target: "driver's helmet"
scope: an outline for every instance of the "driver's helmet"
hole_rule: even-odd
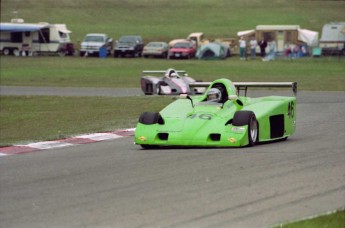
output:
[[[170,78],[178,78],[178,74],[174,72],[175,73],[171,73],[170,75]]]
[[[207,97],[207,101],[218,102],[220,102],[221,98],[221,91],[219,89],[215,88],[211,88],[208,92]]]
[[[165,72],[165,76],[170,78],[171,77],[177,77],[178,75],[175,69],[170,68]]]

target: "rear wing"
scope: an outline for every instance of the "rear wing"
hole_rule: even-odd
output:
[[[166,73],[166,70],[144,70],[143,72],[142,70],[142,75],[149,74],[162,74]],[[176,70],[177,73],[181,74],[185,74],[188,73],[184,70]]]
[[[239,95],[241,90],[245,92],[245,97],[247,94],[247,90],[249,87],[264,88],[291,88],[295,96],[297,96],[297,82],[233,82],[233,85],[236,87],[237,91],[237,95]],[[194,82],[189,84],[190,87],[207,87],[211,85],[213,83],[211,82]]]

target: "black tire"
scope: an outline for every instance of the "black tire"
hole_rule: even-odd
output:
[[[152,83],[146,83],[145,86],[145,92],[144,90],[145,95],[153,95],[154,94],[154,90],[153,85]]]
[[[159,124],[164,124],[164,122],[162,118],[159,113],[155,112],[143,112],[139,118],[139,122],[146,125]]]
[[[249,146],[254,146],[258,140],[258,135],[259,131],[258,122],[257,122],[255,114],[251,111],[237,111],[234,116],[232,124],[234,125],[232,126],[243,126],[248,125],[248,138]]]
[[[8,48],[4,48],[2,52],[3,52],[3,55],[7,56],[11,54],[11,50]]]
[[[161,84],[159,81],[156,85],[155,91],[157,95],[160,95],[161,93],[161,88],[160,88],[162,84]]]
[[[153,145],[141,144],[140,146],[144,149],[158,149],[159,147],[160,146]]]

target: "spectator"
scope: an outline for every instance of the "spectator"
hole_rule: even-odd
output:
[[[250,42],[251,58],[252,60],[255,59],[256,55],[256,48],[258,44],[254,36],[252,36]]]
[[[293,49],[293,58],[299,58],[300,47],[296,44],[294,48]]]
[[[265,39],[263,38],[259,41],[258,45],[260,46],[261,57],[264,58],[266,56],[266,52],[265,50],[267,46],[267,43]]]
[[[289,58],[290,56],[291,58],[291,51],[292,53],[291,49],[291,45],[288,43],[286,43],[284,47],[284,56]]]
[[[246,50],[246,41],[242,35],[239,41],[240,53],[240,60],[246,60],[246,52],[245,54]]]
[[[268,41],[269,51],[269,53],[266,58],[263,59],[263,61],[268,61],[275,60],[276,45],[276,41],[272,39],[269,43]]]

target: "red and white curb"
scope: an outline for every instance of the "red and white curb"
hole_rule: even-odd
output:
[[[135,127],[130,129],[120,130],[114,132],[89,134],[77,136],[70,138],[53,141],[47,141],[34,143],[30,143],[25,145],[16,145],[5,147],[0,148],[0,157],[18,154],[28,153],[45,150],[50,149],[68,147],[76,145],[85,144],[103,141],[108,140],[112,140],[120,138],[134,135]]]

